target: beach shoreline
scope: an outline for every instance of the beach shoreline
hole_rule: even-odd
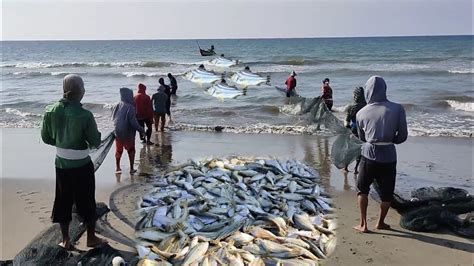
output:
[[[114,175],[114,165],[113,148],[101,167],[96,173],[96,199],[109,205],[112,192],[122,189],[121,193],[114,193],[115,203],[120,210],[131,219],[134,205],[133,201],[142,194],[147,187],[146,177],[156,175],[171,165],[180,163],[192,158],[227,157],[233,155],[256,157],[262,156],[267,157],[292,158],[302,161],[316,168],[321,173],[321,182],[333,198],[338,218],[338,243],[335,253],[323,264],[350,265],[371,264],[378,265],[414,264],[447,265],[465,265],[472,264],[472,242],[447,232],[425,233],[411,232],[401,228],[398,224],[400,217],[394,210],[390,210],[387,221],[392,225],[393,231],[377,231],[373,234],[358,234],[351,229],[358,221],[358,211],[355,199],[354,176],[352,172],[345,175],[333,166],[329,160],[332,138],[328,137],[299,135],[244,134],[172,131],[161,134],[153,134],[153,140],[158,146],[138,146],[136,159],[139,173],[135,178],[125,175],[119,177]],[[40,231],[50,225],[49,217],[54,196],[54,149],[39,141],[39,129],[18,129],[2,128],[2,185],[1,224],[2,248],[0,256],[1,260],[11,259]],[[414,184],[455,185],[462,188],[461,179],[468,185],[472,178],[472,139],[444,138],[410,137],[408,143],[398,146],[399,158],[398,168],[400,185],[409,187]],[[109,217],[112,225],[129,236],[133,236],[133,230],[120,218],[112,214],[114,209]],[[373,226],[378,210],[375,201],[369,200],[369,225]],[[453,183],[439,178],[444,176],[461,178]],[[421,175],[415,183],[408,179]],[[116,247],[128,250],[117,243],[111,243]],[[453,151],[459,155],[452,158]],[[128,189],[128,184],[136,184]],[[122,159],[123,166],[127,159]]]

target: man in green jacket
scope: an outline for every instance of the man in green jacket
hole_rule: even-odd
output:
[[[98,146],[101,141],[101,135],[91,112],[82,108],[81,101],[85,92],[82,77],[71,74],[64,77],[63,84],[63,98],[58,102],[47,107],[43,120],[41,131],[42,138],[45,143],[56,147],[56,157],[55,161],[56,171],[56,190],[52,216],[53,223],[60,223],[63,240],[60,245],[68,250],[73,248],[69,235],[69,224],[72,218],[72,207],[74,203],[78,213],[87,225],[87,246],[93,247],[106,242],[95,235],[96,208],[95,195],[95,182],[94,167],[89,154],[89,148]]]

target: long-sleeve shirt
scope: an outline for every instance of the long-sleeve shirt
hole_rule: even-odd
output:
[[[358,112],[356,116],[358,133],[359,137],[363,142],[361,153],[365,158],[379,162],[396,162],[397,158],[396,149],[394,145],[402,143],[407,139],[408,134],[405,110],[402,105],[388,101],[386,97],[386,85],[382,78],[376,76],[369,79],[366,85],[366,99],[368,99],[368,104]]]
[[[113,110],[114,131],[116,136],[118,140],[125,140],[134,139],[136,135],[136,130],[144,134],[145,132],[143,128],[138,123],[136,117],[136,113],[134,105],[133,95],[133,91],[127,88],[123,88],[120,90],[121,96],[121,102],[116,105]]]
[[[297,82],[295,78],[296,77],[290,76],[285,82],[285,83],[287,86],[287,91],[290,92],[294,90],[296,88]]]
[[[93,114],[89,111],[84,109],[79,102],[71,102],[63,99],[56,103],[47,107],[44,115],[41,129],[41,136],[44,143],[63,149],[78,150],[85,150],[89,148],[96,147],[101,143],[101,134],[98,130]],[[65,169],[77,168],[86,165],[91,159],[88,155],[85,159],[73,160],[66,159],[56,156],[55,162],[56,168]]]
[[[149,95],[146,94],[145,89],[140,88],[137,94],[137,95],[134,96],[134,100],[136,109],[136,116],[138,120],[149,119],[153,118],[153,112],[151,100]]]
[[[155,113],[164,114],[167,112],[167,102],[169,97],[162,91],[156,92],[158,93],[153,94],[152,99],[154,110]]]

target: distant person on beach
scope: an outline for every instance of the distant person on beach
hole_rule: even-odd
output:
[[[286,97],[290,97],[291,95],[294,91],[296,87],[297,83],[296,78],[295,78],[297,75],[295,71],[292,71],[291,75],[288,78],[285,82],[285,84],[287,87],[286,93]]]
[[[333,93],[332,89],[329,84],[330,82],[329,78],[325,78],[322,83],[323,83],[321,89],[322,95],[321,97],[324,102],[329,110],[332,111],[333,101],[332,95]]]
[[[210,47],[209,52],[214,52],[215,48],[214,49],[214,45],[210,45],[212,46]]]
[[[89,155],[89,148],[98,147],[101,141],[101,134],[98,130],[93,114],[81,106],[81,101],[85,92],[83,80],[79,75],[69,74],[63,79],[63,98],[58,102],[47,107],[42,123],[41,134],[42,139],[45,143],[56,147],[56,157],[55,161],[56,171],[56,188],[54,204],[52,212],[52,223],[59,223],[63,239],[59,245],[68,250],[74,249],[69,234],[69,224],[72,219],[72,208],[74,203],[78,213],[83,219],[87,227],[87,247],[94,247],[107,242],[95,235],[96,210],[95,193],[95,179],[94,166]]]
[[[172,121],[171,116],[171,88],[167,85],[165,83],[163,78],[160,78],[159,80],[160,88],[163,88],[164,93],[168,96],[168,98],[166,104],[166,114],[168,114],[169,118],[169,122],[171,122]]]
[[[345,122],[345,127],[349,128],[353,134],[354,136],[358,137],[356,118],[356,114],[367,104],[365,99],[363,87],[356,87],[353,92],[353,103],[348,107]],[[361,156],[359,156],[356,161],[356,165],[354,169],[354,173],[357,174],[358,172],[358,168],[361,158]],[[348,166],[347,165],[344,169],[347,173],[348,171]]]
[[[116,151],[115,155],[116,161],[116,173],[118,174],[122,172],[120,165],[121,158],[124,148],[127,150],[130,164],[130,174],[133,174],[137,171],[134,169],[135,147],[135,141],[136,131],[138,131],[145,136],[145,129],[139,125],[136,116],[136,110],[134,104],[133,91],[128,88],[121,88],[120,90],[121,102],[114,107],[113,112],[114,131],[116,136]]]
[[[154,110],[154,119],[155,131],[158,132],[158,128],[160,124],[160,120],[161,122],[160,131],[163,133],[166,122],[167,105],[168,97],[165,93],[164,91],[164,87],[160,86],[157,93],[153,94],[152,99],[153,106]]]
[[[395,186],[397,157],[395,145],[405,142],[408,135],[405,111],[402,105],[388,101],[386,94],[387,87],[383,78],[378,76],[373,76],[366,82],[366,90],[365,94],[368,104],[359,111],[356,115],[357,128],[359,137],[363,142],[361,153],[362,157],[360,167],[360,172],[357,179],[358,201],[361,214],[361,223],[353,228],[361,232],[369,232],[367,225],[367,217],[368,195],[370,187],[374,180],[379,188],[381,201],[380,208],[380,216],[375,228],[378,229],[387,229],[391,228],[384,221],[390,207]]]
[[[151,138],[153,118],[153,110],[151,101],[150,96],[146,94],[146,86],[141,83],[138,86],[138,93],[134,96],[134,100],[136,109],[136,116],[137,120],[141,127],[146,127],[146,135],[140,135],[140,139],[142,140],[142,143],[146,143],[148,145],[152,145]]]
[[[170,82],[171,91],[171,95],[176,95],[176,94],[178,87],[176,78],[170,73],[168,73],[167,76]]]

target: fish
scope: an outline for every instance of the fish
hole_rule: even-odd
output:
[[[227,240],[231,240],[235,242],[236,244],[240,245],[244,245],[253,241],[254,237],[251,235],[238,231],[234,233],[229,237],[228,236]]]
[[[164,261],[158,261],[150,259],[146,259],[145,257],[145,259],[141,259],[137,264],[137,266],[172,266],[172,264],[168,262]]]
[[[139,219],[135,227],[138,243],[137,252],[145,258],[153,257],[160,262],[185,265],[261,265],[265,263],[283,265],[297,263],[304,265],[324,259],[335,250],[336,242],[336,216],[332,215],[331,199],[318,184],[319,176],[303,163],[293,160],[233,157],[228,159],[218,159],[190,160],[179,168],[174,168],[171,172],[160,176],[165,182],[157,180],[158,185],[151,184],[152,188],[141,198],[137,213]]]
[[[202,242],[197,244],[189,250],[182,263],[182,265],[186,266],[187,265],[191,265],[192,263],[199,262],[202,258],[203,260],[203,256],[207,251],[209,246],[209,242]]]
[[[303,214],[296,214],[293,216],[293,220],[295,224],[296,227],[303,230],[312,231],[316,230],[314,226],[311,222],[307,214],[305,213]]]
[[[244,92],[235,87],[230,86],[226,84],[219,83],[214,85],[207,90],[207,93],[212,96],[217,98],[224,99],[234,99],[238,97],[244,96]]]
[[[209,65],[222,68],[227,68],[239,64],[239,61],[237,60],[233,60],[223,57],[217,57],[208,61],[206,64]]]
[[[270,75],[268,75],[264,77],[252,72],[243,70],[245,71],[239,71],[233,74],[230,79],[235,83],[239,85],[244,87],[253,86],[258,86],[263,84],[270,85]]]
[[[294,193],[295,192],[297,188],[297,185],[296,180],[295,182],[294,180],[290,182],[288,186],[288,190],[290,193]]]
[[[194,83],[199,84],[212,84],[222,79],[224,77],[223,76],[210,71],[209,71],[198,69],[185,73],[184,78]]]
[[[141,230],[136,233],[136,236],[142,239],[153,241],[157,241],[155,242],[161,241],[164,239],[173,235],[177,233],[171,232],[173,233],[162,232],[152,228],[147,228]]]

